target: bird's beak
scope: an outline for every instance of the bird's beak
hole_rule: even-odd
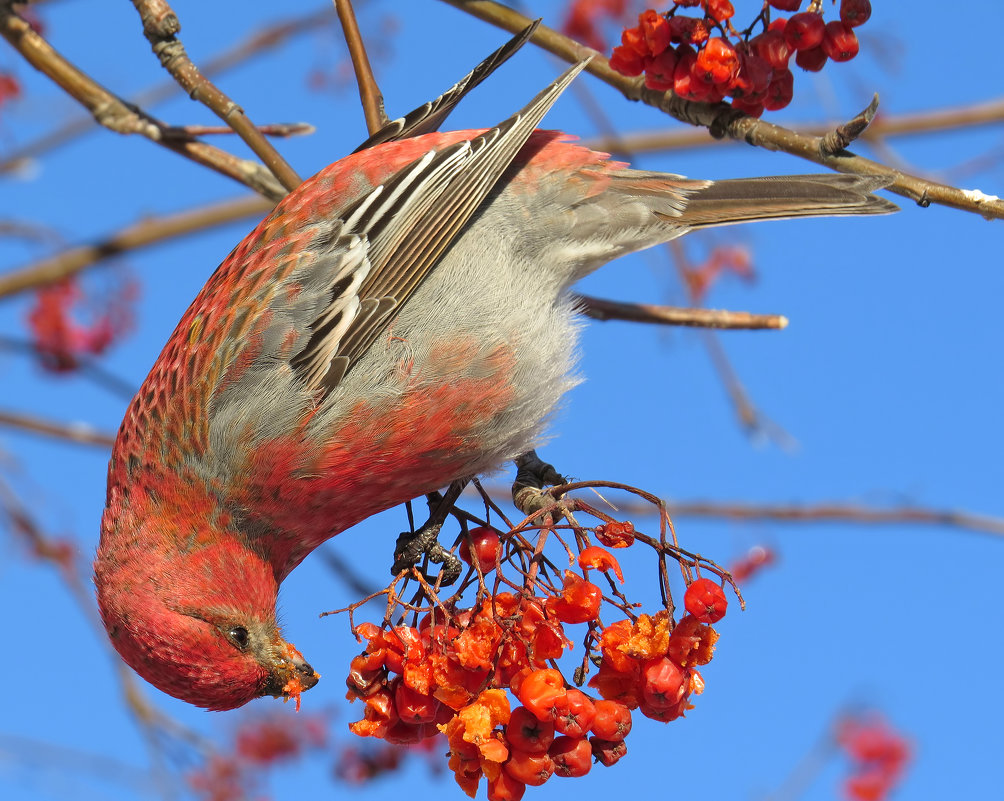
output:
[[[273,652],[270,663],[264,666],[269,667],[269,676],[260,694],[287,700],[294,697],[299,710],[300,694],[316,685],[320,677],[294,646],[287,642],[280,640]]]

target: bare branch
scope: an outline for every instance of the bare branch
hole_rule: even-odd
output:
[[[65,278],[107,258],[171,238],[249,217],[259,217],[270,211],[274,204],[256,195],[213,204],[173,214],[142,220],[112,235],[93,243],[72,248],[45,259],[0,275],[0,299]]]
[[[389,122],[384,106],[383,96],[375,79],[358,26],[351,0],[333,0],[341,24],[356,76],[360,96],[368,131],[371,135],[380,129]]]
[[[621,92],[629,99],[643,102],[689,124],[707,128],[714,138],[729,138],[769,150],[785,152],[840,172],[884,176],[891,179],[888,190],[907,197],[924,207],[933,203],[979,214],[987,219],[1004,219],[1004,200],[977,190],[965,190],[926,180],[843,150],[832,154],[825,152],[822,137],[805,135],[744,114],[726,104],[711,104],[688,101],[669,92],[659,92],[645,87],[643,78],[630,78],[613,71],[605,57],[554,30],[541,25],[532,38],[535,43],[571,64],[588,55],[595,55],[586,70]],[[493,0],[442,0],[456,8],[503,29],[513,32],[526,26],[529,18]]]
[[[124,101],[103,87],[65,59],[16,12],[9,1],[0,4],[0,34],[34,67],[51,79],[92,113],[97,122],[107,128],[121,134],[140,134],[154,142],[237,181],[274,200],[280,199],[286,194],[270,173],[259,165],[198,141],[185,141],[163,137],[164,124],[160,121]]]
[[[237,133],[233,128],[226,126],[212,126],[192,124],[183,126],[169,126],[164,129],[163,135],[168,137],[189,138],[196,136],[215,135],[228,135]],[[283,138],[313,134],[316,130],[312,124],[302,123],[288,123],[268,124],[257,126],[257,130],[264,135]]]
[[[99,431],[89,424],[81,422],[71,423],[57,423],[41,418],[18,413],[0,410],[0,426],[4,426],[43,435],[62,440],[76,443],[111,448],[115,440],[115,436]]]
[[[586,316],[602,321],[615,320],[706,328],[740,330],[784,329],[788,324],[788,320],[784,315],[762,314],[700,308],[692,308],[621,302],[576,294],[576,304]]]
[[[961,511],[937,509],[911,505],[888,508],[836,503],[804,504],[764,504],[741,502],[693,502],[667,502],[674,519],[685,518],[723,519],[754,522],[822,523],[845,522],[873,525],[896,525],[919,524],[950,527],[1004,537],[1004,519]]]
[[[180,22],[166,0],[133,0],[134,5],[140,15],[145,35],[161,63],[193,99],[203,103],[237,133],[288,191],[295,189],[303,181],[299,176],[250,120],[242,109],[203,75],[190,59],[183,45],[176,35],[180,30]]]
[[[213,76],[232,68],[257,55],[280,46],[290,38],[314,30],[331,16],[326,10],[275,22],[254,33],[244,40],[209,60],[203,65],[203,74]],[[29,159],[35,158],[72,140],[94,129],[94,118],[86,116],[73,119],[35,140],[7,153],[0,161],[0,174],[15,169]],[[138,106],[153,106],[179,92],[181,88],[174,79],[169,79],[140,93],[131,99],[132,104]]]

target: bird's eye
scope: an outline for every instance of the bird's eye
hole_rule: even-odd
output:
[[[242,626],[235,626],[228,629],[226,633],[228,638],[240,651],[246,651],[250,643],[250,638],[248,630]]]

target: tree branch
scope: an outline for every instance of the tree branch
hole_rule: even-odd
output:
[[[258,164],[234,156],[219,149],[196,140],[186,141],[163,137],[164,126],[162,122],[120,99],[81,71],[62,56],[18,14],[13,9],[11,0],[3,0],[0,4],[0,33],[31,65],[51,79],[72,97],[89,110],[100,125],[122,134],[140,134],[158,144],[237,181],[274,200],[281,199],[285,193],[272,175]]]
[[[19,413],[0,410],[0,425],[79,444],[94,445],[106,448],[112,448],[115,440],[115,436],[99,431],[89,424],[80,422],[66,424],[53,422],[40,418]]]
[[[988,103],[966,107],[945,108],[894,115],[879,114],[859,135],[860,141],[875,142],[892,137],[936,133],[1004,122],[1004,99]],[[621,134],[581,140],[584,146],[601,151],[614,151],[620,154],[637,154],[705,147],[715,142],[706,130],[675,129]],[[793,129],[803,136],[823,137],[833,129],[833,124],[816,123],[805,125],[794,125]],[[726,141],[722,144],[740,144],[733,141]]]
[[[306,15],[276,22],[252,34],[248,38],[207,61],[203,68],[203,73],[208,76],[216,75],[234,67],[259,54],[279,46],[293,36],[314,30],[331,16],[329,11],[314,11]],[[35,158],[72,140],[94,129],[94,118],[80,115],[37,139],[7,153],[0,161],[0,173],[11,171],[28,159]],[[136,106],[149,106],[157,104],[177,93],[181,88],[172,77],[138,94],[130,102]]]
[[[242,109],[202,74],[190,59],[182,43],[176,36],[181,27],[178,18],[166,0],[132,0],[142,20],[144,33],[161,63],[191,98],[204,104],[235,131],[288,191],[295,189],[303,181],[299,176],[250,120]]]
[[[368,131],[371,135],[382,128],[389,120],[385,110],[383,98],[374,76],[358,26],[351,0],[333,0],[340,21],[355,73]]]
[[[178,236],[187,234],[248,217],[260,217],[269,212],[275,204],[259,196],[250,196],[208,205],[172,214],[144,219],[91,244],[74,247],[50,257],[0,275],[0,299],[65,278],[109,257]]]

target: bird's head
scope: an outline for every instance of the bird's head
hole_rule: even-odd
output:
[[[101,616],[113,644],[125,662],[150,683],[174,697],[211,710],[234,709],[259,696],[290,698],[315,685],[319,677],[294,646],[284,640],[274,614],[278,587],[269,563],[238,539],[229,535],[200,538],[179,551],[174,536],[153,540],[165,544],[163,549],[150,549],[148,538],[121,537],[105,528],[95,564],[95,580]]]

